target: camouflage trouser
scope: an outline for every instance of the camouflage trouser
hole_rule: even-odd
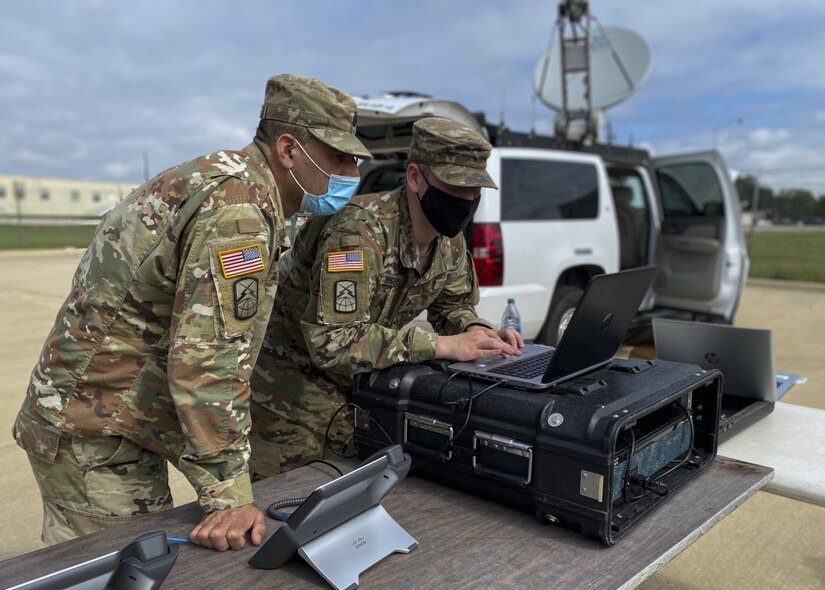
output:
[[[330,418],[345,400],[343,396],[322,397],[314,400],[310,407],[302,409],[291,407],[288,419],[253,400],[251,404],[251,414],[252,428],[249,436],[251,451],[249,466],[252,479],[256,481],[298,468],[313,460],[335,458],[334,454],[325,445],[325,437]],[[339,453],[352,453],[353,447],[351,438],[353,429],[352,412],[347,408],[340,411],[329,431],[329,444]]]
[[[120,525],[142,515],[159,512],[171,508],[172,497],[168,485],[168,475],[165,459],[119,436],[95,438],[79,438],[65,435],[45,420],[24,408],[17,417],[13,432],[18,443],[27,453],[42,496],[43,508],[42,540],[50,545],[103,529]]]

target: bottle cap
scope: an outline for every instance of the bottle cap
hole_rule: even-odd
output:
[[[515,299],[513,298],[508,298],[508,304],[515,304]]]

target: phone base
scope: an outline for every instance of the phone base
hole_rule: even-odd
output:
[[[333,529],[299,548],[298,553],[331,585],[338,590],[349,590],[357,588],[360,574],[394,552],[408,553],[418,546],[418,542],[390,516],[381,505],[377,505]]]

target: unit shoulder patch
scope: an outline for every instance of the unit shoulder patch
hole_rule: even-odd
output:
[[[235,281],[233,285],[233,294],[234,314],[237,319],[241,320],[245,320],[255,316],[258,310],[259,291],[258,287],[259,283],[257,278],[242,278]]]
[[[353,313],[357,311],[357,284],[351,280],[340,280],[335,282],[334,291],[334,310],[339,313]]]

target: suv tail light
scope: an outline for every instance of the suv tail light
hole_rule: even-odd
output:
[[[503,243],[500,223],[474,223],[472,237],[472,251],[475,269],[480,286],[501,286],[503,282]]]

